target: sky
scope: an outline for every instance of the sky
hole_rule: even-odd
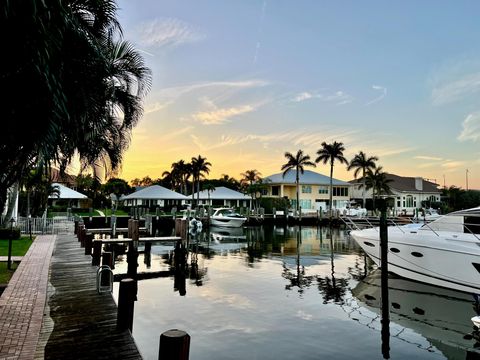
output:
[[[251,169],[257,169],[264,177],[278,172],[286,161],[284,153],[301,149],[314,160],[322,142],[342,142],[346,148],[344,155],[349,160],[360,151],[379,158],[378,165],[388,172],[403,176],[419,176],[447,186],[480,189],[480,23],[480,1],[423,1],[229,0],[120,0],[118,15],[126,39],[135,45],[153,74],[153,85],[144,103],[144,116],[133,132],[131,144],[125,156],[120,177],[129,180],[146,176],[157,178],[175,162],[202,155],[212,164],[209,178],[217,178],[224,174],[240,179],[240,174]],[[336,165],[334,178],[348,181],[353,179],[353,172],[347,172],[345,165]],[[329,176],[329,166],[320,164],[313,170]]]

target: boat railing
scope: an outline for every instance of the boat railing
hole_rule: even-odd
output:
[[[372,217],[368,218],[367,217],[359,218],[354,219],[350,217],[340,217],[341,221],[346,225],[349,230],[360,230],[368,228],[371,228],[378,232],[379,230],[378,228],[380,224],[380,218],[376,217]],[[399,224],[392,218],[387,218],[387,226],[393,226],[397,228],[402,232],[405,232]]]

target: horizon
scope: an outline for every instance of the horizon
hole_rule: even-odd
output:
[[[476,44],[480,31],[475,15],[480,9],[480,4],[463,1],[449,4],[439,4],[433,1],[392,3],[343,1],[339,3],[302,1],[293,3],[258,1],[226,3],[212,0],[199,3],[184,0],[168,3],[145,0],[139,4],[120,0],[118,15],[126,37],[143,55],[153,74],[153,86],[144,103],[144,116],[133,131],[131,145],[125,155],[120,177],[129,181],[146,176],[157,179],[174,162],[200,155],[212,163],[209,178],[219,178],[223,173],[238,179],[245,170],[257,169],[263,177],[279,172],[285,161],[284,153],[301,149],[314,160],[322,142],[343,142],[346,150],[344,156],[349,160],[362,149],[368,156],[377,156],[384,171],[405,177],[421,177],[447,187],[453,185],[465,189],[468,175],[468,189],[480,189],[479,171],[480,108],[475,102],[480,86],[480,50]],[[347,181],[354,178],[343,166],[336,165],[333,177]],[[313,171],[329,174],[329,165],[319,165]]]

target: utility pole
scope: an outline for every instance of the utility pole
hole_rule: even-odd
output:
[[[468,185],[468,175],[469,171],[470,170],[466,169],[466,190],[468,191],[469,190]]]

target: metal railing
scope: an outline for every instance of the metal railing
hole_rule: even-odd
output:
[[[66,217],[56,217],[52,218],[38,217],[33,218],[23,217],[18,217],[17,221],[15,226],[19,228],[22,234],[49,234],[70,233],[74,233],[74,221],[73,217],[64,216]]]

